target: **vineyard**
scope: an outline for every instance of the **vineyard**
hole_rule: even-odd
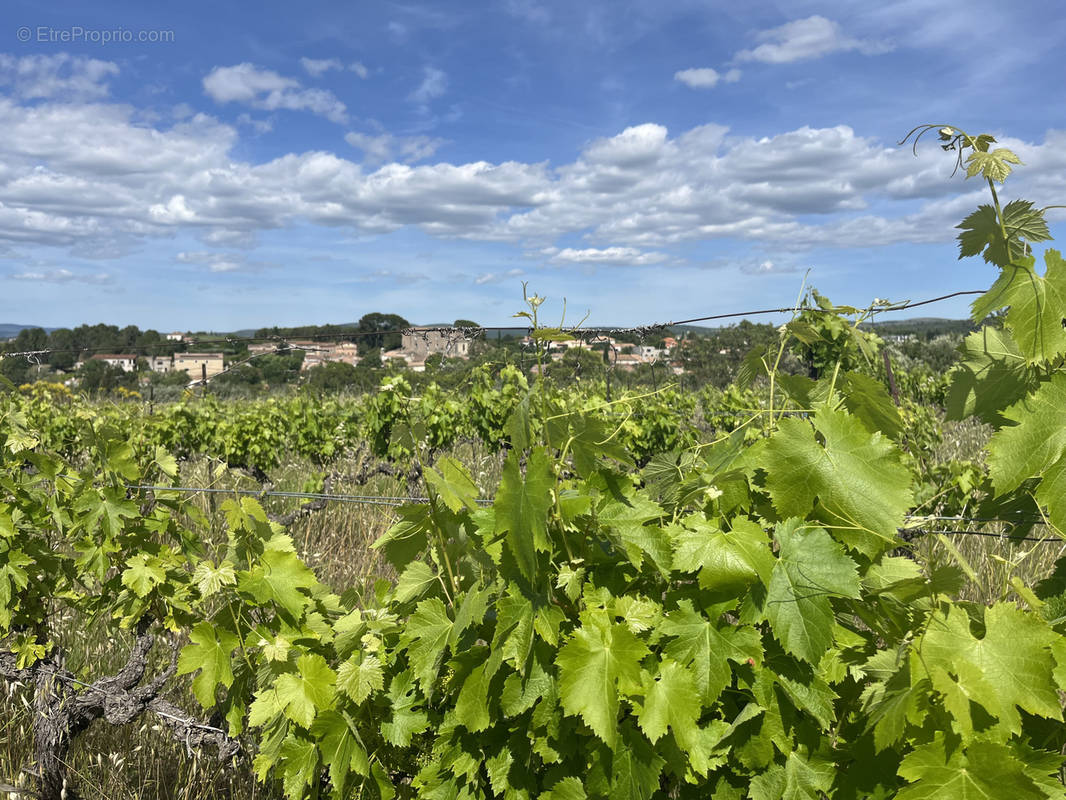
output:
[[[227,402],[196,390],[174,403],[104,402],[46,383],[0,389],[0,675],[7,685],[0,743],[0,779],[18,797],[322,797],[544,800],[710,798],[714,800],[1064,798],[1066,725],[1066,268],[1057,250],[1032,251],[1051,236],[1042,210],[1022,199],[1001,205],[998,192],[1019,159],[990,138],[932,125],[911,133],[937,135],[968,175],[986,182],[991,200],[961,222],[960,254],[996,265],[1000,277],[971,305],[974,325],[951,371],[932,377],[893,367],[868,324],[894,307],[879,299],[866,308],[840,307],[811,289],[774,344],[749,353],[730,388],[621,390],[596,380],[565,388],[512,366],[477,368],[457,392],[389,377],[376,392],[357,397],[292,396]],[[573,332],[541,325],[542,298],[527,294],[523,316],[541,349]]]

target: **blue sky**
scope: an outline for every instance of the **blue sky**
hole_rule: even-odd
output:
[[[878,297],[900,300],[988,286],[994,271],[978,260],[956,261],[952,227],[985,198],[980,185],[950,176],[951,162],[931,140],[916,157],[894,143],[914,125],[930,121],[997,135],[1026,161],[1005,192],[1044,205],[1066,202],[1065,83],[1061,63],[1066,17],[1045,3],[839,2],[738,3],[634,0],[280,4],[31,3],[8,0],[0,38],[0,321],[62,326],[99,321],[164,329],[216,329],[352,321],[371,311],[397,312],[413,322],[505,323],[520,306],[522,280],[557,313],[565,296],[573,322],[589,311],[591,324],[637,324],[792,303],[808,270],[810,282],[837,301],[863,305]],[[942,316],[965,316],[965,299],[927,310]]]

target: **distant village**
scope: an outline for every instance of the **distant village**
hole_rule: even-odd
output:
[[[168,397],[176,390],[213,381],[221,392],[238,394],[297,382],[322,391],[371,388],[380,381],[381,370],[420,373],[411,385],[427,380],[447,382],[480,363],[513,363],[530,375],[542,370],[555,381],[581,380],[585,376],[624,376],[625,383],[657,385],[670,373],[689,386],[727,386],[752,348],[774,346],[780,338],[777,326],[745,320],[716,329],[689,327],[648,331],[574,331],[562,342],[504,333],[505,329],[481,328],[471,320],[457,320],[451,325],[412,326],[400,316],[375,312],[364,316],[357,324],[304,326],[293,328],[267,327],[230,334],[202,331],[168,333],[102,324],[50,329],[20,327],[16,335],[0,342],[0,355],[20,355],[0,358],[0,377],[18,386],[42,381],[63,383],[90,392],[134,392],[146,387],[150,396]],[[943,364],[953,363],[956,342],[972,328],[972,322],[929,318],[882,325],[877,329],[882,339],[907,358],[928,360],[933,349]]]
[[[427,359],[433,356],[464,359],[470,358],[470,340],[460,334],[434,327],[412,327],[402,333],[400,347],[380,352],[382,363],[402,364],[412,372],[425,372]],[[101,353],[74,364],[76,370],[89,361],[99,361],[126,372],[135,372],[142,358],[152,371],[162,374],[185,371],[192,382],[209,380],[225,371],[232,364],[227,364],[221,352],[177,352],[169,356],[141,356],[129,353]],[[619,342],[607,335],[550,342],[548,353],[550,360],[559,361],[571,350],[608,351],[610,363],[620,370],[632,370],[640,365],[668,361],[679,344],[673,337],[666,337],[660,347]],[[303,359],[300,369],[304,371],[329,362],[338,362],[356,366],[360,360],[357,345],[350,341],[328,341],[293,339],[281,343],[271,342],[248,344],[248,359],[280,352],[303,352]],[[168,341],[182,343],[190,334],[173,332],[166,335]],[[532,350],[535,344],[533,337],[527,336],[519,340],[522,347]],[[678,375],[684,370],[675,363],[671,369]]]

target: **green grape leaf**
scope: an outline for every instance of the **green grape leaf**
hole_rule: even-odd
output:
[[[1004,148],[998,148],[989,152],[975,149],[966,160],[967,170],[967,178],[980,174],[988,180],[1003,183],[1012,171],[1011,164],[1022,164],[1018,156],[1008,149]]]
[[[1004,418],[1017,424],[995,431],[989,443],[989,470],[997,495],[1004,495],[1016,489],[1029,478],[1042,477],[1036,493],[1038,501],[1046,503],[1051,522],[1061,530],[1066,530],[1066,495],[1061,492],[1066,471],[1066,375],[1059,373],[1054,375],[1034,392],[1002,412]]]
[[[531,393],[527,391],[509,415],[504,424],[504,431],[507,435],[514,450],[521,453],[528,449],[532,440],[531,428],[530,401]]]
[[[560,328],[544,327],[537,327],[530,334],[531,338],[537,341],[554,342],[561,342],[573,340],[573,333],[569,331],[564,331]]]
[[[353,655],[339,666],[337,673],[337,687],[357,704],[361,704],[374,692],[382,691],[384,684],[384,676],[381,662],[376,656],[362,653]]]
[[[391,708],[391,719],[380,722],[380,732],[385,741],[397,747],[408,747],[413,736],[426,730],[429,724],[428,715],[423,711],[415,710],[422,702],[422,698],[418,696],[414,678],[410,670],[406,670],[393,676],[389,686],[388,696]]]
[[[898,410],[884,385],[879,381],[860,373],[849,372],[841,375],[838,385],[842,392],[845,407],[866,426],[871,433],[878,431],[893,439],[897,439],[903,429],[903,423]]]
[[[154,456],[154,464],[167,476],[172,478],[177,476],[179,470],[177,458],[162,447],[156,446]]]
[[[903,464],[898,450],[879,433],[871,435],[857,419],[844,412],[822,407],[816,412],[813,429],[806,420],[794,418],[781,419],[778,430],[768,441],[761,464],[767,472],[767,484],[774,506],[782,517],[807,517],[813,510],[840,541],[872,558],[897,541],[897,531],[912,503],[910,471]],[[824,446],[815,439],[815,430],[825,438]]]
[[[136,462],[136,455],[133,448],[129,442],[116,438],[104,443],[102,448],[106,459],[106,469],[117,473],[128,481],[134,481],[139,479],[141,472]],[[101,433],[105,437],[113,436],[117,437],[121,435],[116,429],[109,429]]]
[[[196,624],[189,634],[190,644],[184,647],[179,655],[178,666],[178,675],[184,675],[200,669],[200,673],[193,679],[192,687],[194,694],[204,709],[215,706],[215,687],[220,684],[228,688],[233,682],[231,659],[232,652],[238,646],[240,639],[236,634],[213,626],[204,620]]]
[[[1058,531],[1066,531],[1066,458],[1062,458],[1045,471],[1034,495],[1037,502],[1045,504],[1048,510],[1048,518]]]
[[[556,688],[554,679],[545,669],[538,660],[534,659],[528,674],[524,679],[517,673],[513,673],[506,678],[501,696],[501,707],[506,717],[514,717],[528,710],[540,699],[554,694]]]
[[[759,377],[766,375],[768,370],[766,363],[767,349],[766,345],[753,348],[747,352],[737,369],[734,378],[735,385],[742,389],[746,389]]]
[[[251,596],[261,605],[275,604],[295,618],[299,618],[312,601],[302,590],[309,590],[318,584],[313,573],[299,558],[295,553],[267,549],[252,570],[239,572],[237,584],[238,590]]]
[[[957,748],[948,753],[942,736],[938,734],[934,742],[917,747],[904,758],[899,767],[899,775],[911,783],[896,794],[897,800],[1004,800],[1044,800],[1048,797],[1026,773],[1024,767],[1009,747],[990,743],[975,743],[964,750]]]
[[[505,746],[495,754],[485,759],[485,772],[489,779],[489,783],[495,796],[503,796],[513,788],[510,777],[510,770],[514,760],[514,755],[509,747]],[[544,793],[538,797],[545,797]]]
[[[272,730],[264,733],[269,735],[286,729],[288,724],[283,717],[283,707],[277,695],[276,689],[272,687],[258,691],[248,710],[248,725],[254,727],[265,727],[270,726]],[[263,743],[260,748],[261,756],[268,748],[268,743]],[[281,727],[272,726],[273,722],[281,722]]]
[[[6,631],[10,626],[14,611],[20,603],[12,603],[12,596],[20,589],[25,589],[29,584],[29,574],[24,568],[35,564],[34,560],[18,549],[9,549],[5,552],[0,551],[0,631]],[[44,653],[39,654],[43,657]]]
[[[429,527],[430,510],[427,504],[420,503],[404,505],[397,509],[400,519],[372,544],[372,549],[382,551],[387,561],[399,572],[403,571],[410,563],[424,552],[428,544],[427,534]]]
[[[693,671],[703,705],[710,706],[733,680],[728,659],[737,663],[760,662],[763,656],[761,637],[756,629],[746,626],[725,626],[721,628],[696,611],[690,600],[683,600],[660,624],[658,629],[663,635],[673,638],[665,647],[665,654]]]
[[[927,696],[932,688],[929,680],[923,677],[912,682],[908,662],[904,663],[884,681],[869,684],[864,694],[864,707],[867,729],[873,729],[875,749],[879,752],[896,744],[904,735],[908,721],[916,724],[920,723],[920,699]],[[875,658],[889,656],[895,658],[895,654],[888,651],[881,651]]]
[[[203,560],[197,566],[193,575],[193,580],[196,584],[202,598],[207,598],[219,592],[223,586],[236,584],[236,574],[233,563],[227,560],[222,561],[216,568],[209,560]]]
[[[980,322],[992,312],[1009,305],[1005,321],[1026,363],[1044,363],[1066,352],[1066,330],[1062,324],[1066,314],[1066,265],[1058,251],[1050,248],[1044,252],[1045,271],[1043,276],[1036,274],[1034,257],[1014,259],[1009,266],[1004,266],[993,286],[973,303],[972,310],[975,322]]]
[[[126,499],[126,489],[119,487],[105,487],[99,490],[89,490],[75,502],[74,511],[88,514],[80,523],[90,531],[94,525],[100,525],[109,536],[116,536],[122,529],[124,519],[135,519],[139,513],[137,504]]]
[[[537,800],[588,800],[581,779],[572,776],[563,778],[554,784],[550,790],[539,795]]]
[[[965,728],[969,702],[976,702],[999,719],[1000,727],[1007,732],[1021,733],[1021,719],[1017,708],[1038,716],[1061,720],[1061,710],[1053,679],[1054,663],[1050,649],[1057,636],[1040,617],[1022,611],[1012,604],[998,603],[985,611],[985,635],[978,639],[971,631],[970,618],[964,609],[953,605],[933,616],[910,669],[913,676],[924,676],[927,671],[934,688],[957,701],[956,719]]]
[[[305,654],[297,659],[297,672],[280,674],[274,684],[277,701],[287,717],[305,728],[309,728],[318,711],[330,708],[335,697],[336,674],[328,665],[323,657],[317,654]]]
[[[643,707],[637,716],[639,725],[653,745],[666,733],[669,726],[678,741],[689,741],[698,734],[696,725],[701,713],[701,698],[693,674],[684,667],[670,659],[666,659],[661,662],[657,676],[645,674]]]
[[[524,672],[526,662],[533,644],[534,624],[534,611],[532,603],[513,586],[506,595],[499,597],[496,603],[497,621],[492,643],[492,650],[502,650],[504,660],[508,661],[520,672]]]
[[[318,741],[318,746],[321,751],[324,764],[328,765],[330,777],[334,793],[344,797],[349,773],[354,770],[358,774],[365,776],[369,775],[369,761],[354,727],[344,715],[334,710],[327,710],[317,715],[311,728],[311,733]]]
[[[784,765],[775,764],[768,770],[752,778],[749,796],[752,800],[821,800],[829,790],[837,771],[832,763],[818,758],[810,759],[794,751],[788,754]]]
[[[371,765],[371,775],[380,800],[393,800],[396,796],[396,789],[389,775],[381,765],[379,761],[375,760]]]
[[[507,532],[506,542],[523,576],[532,582],[536,569],[536,552],[549,550],[547,534],[547,513],[553,502],[554,477],[551,460],[543,448],[537,448],[531,453],[526,466],[526,475],[522,477],[516,451],[511,451],[504,466],[503,473],[494,504],[497,534]]]
[[[627,465],[632,460],[626,449],[612,435],[612,429],[606,420],[594,416],[590,413],[575,413],[568,414],[566,419],[574,468],[580,476],[588,476],[595,470],[602,456],[607,456]]]
[[[409,663],[425,694],[430,696],[453,628],[453,623],[443,602],[437,598],[431,598],[420,602],[404,627],[400,645],[407,647]]]
[[[761,581],[765,586],[769,581],[775,560],[770,549],[770,541],[765,531],[756,523],[744,517],[737,517],[732,522],[732,529],[724,533],[714,524],[702,519],[685,520],[689,527],[676,528],[673,537],[674,554],[673,569],[684,573],[699,570],[699,583],[702,588],[739,594],[752,584]]]
[[[960,258],[983,254],[984,261],[1004,267],[1030,254],[1029,243],[1051,240],[1050,232],[1042,211],[1034,208],[1030,201],[1014,200],[1003,208],[1003,227],[1001,228],[994,207],[986,204],[981,206],[956,227],[963,231],[958,235]]]
[[[613,800],[649,800],[658,793],[660,786],[660,775],[666,761],[652,749],[644,738],[635,734],[627,727],[612,756],[612,771],[609,797]]]
[[[641,690],[640,661],[649,652],[647,647],[624,626],[612,624],[606,612],[595,611],[582,614],[582,624],[558,653],[556,662],[560,669],[559,684],[562,705],[567,714],[581,717],[593,732],[611,748],[617,740],[620,691],[630,693]]]
[[[166,582],[166,572],[159,558],[142,552],[134,555],[127,562],[127,567],[122,574],[122,583],[134,592],[137,596],[142,598],[148,595],[155,586]]]
[[[1005,264],[1012,260],[1007,254],[995,208],[987,204],[982,204],[955,227],[962,231],[957,237],[959,244],[959,259],[984,253],[985,262]],[[1011,255],[1018,256],[1025,255],[1019,252]]]
[[[281,749],[281,760],[283,764],[282,784],[287,797],[303,797],[305,787],[311,786],[317,781],[319,764],[318,750],[314,742],[308,740],[292,732],[285,740]]]
[[[477,507],[476,499],[479,495],[480,491],[464,466],[451,457],[441,457],[436,463],[435,467],[425,467],[423,472],[426,482],[434,488],[440,498],[448,508],[457,513],[464,508],[474,511]]]
[[[990,473],[997,492],[1003,494],[1016,488],[1026,479],[1039,476],[1051,465],[1058,461],[1066,450],[1066,375],[1056,374],[1048,381],[1042,383],[1036,391],[1005,410],[1002,416],[1016,424],[995,432],[989,443],[989,461]]]
[[[1017,199],[1008,203],[1003,209],[1004,225],[1007,230],[1008,238],[1012,243],[1017,240],[1024,240],[1032,243],[1051,240],[1050,231],[1042,210],[1036,209],[1031,201]],[[1024,255],[1023,251],[1018,255]]]
[[[455,613],[455,620],[450,633],[448,643],[454,653],[458,651],[462,634],[469,628],[480,624],[484,619],[495,592],[494,586],[484,587],[476,583],[457,599],[457,609]]]
[[[490,701],[489,695],[491,682],[502,663],[502,651],[498,650],[490,654],[486,661],[476,666],[465,679],[454,706],[456,720],[469,731],[475,733],[485,730],[492,722],[489,705]]]
[[[779,525],[775,534],[780,546],[779,560],[775,566],[764,603],[764,613],[777,639],[788,652],[812,664],[819,662],[832,643],[833,613],[830,598],[836,596],[855,598],[860,597],[860,586],[856,564],[822,528],[804,528],[801,522],[793,519]]]
[[[820,669],[811,671],[791,660],[777,659],[774,663],[774,669],[763,668],[797,708],[807,713],[816,721],[824,732],[832,727],[835,718],[833,704],[838,696],[820,674]]]
[[[658,504],[640,495],[625,498],[625,502],[617,501],[609,502],[596,512],[596,520],[607,529],[607,535],[621,545],[633,565],[639,568],[645,556],[649,557],[664,577],[669,574],[672,563],[670,543],[661,526],[644,524],[662,517],[663,509]]]
[[[946,400],[947,419],[962,420],[975,415],[984,422],[998,426],[1005,423],[1000,411],[1025,396],[1034,383],[1033,377],[1026,368],[1025,360],[1009,332],[986,326],[979,331],[969,334],[960,347],[961,359],[951,373],[951,382]]]
[[[406,603],[423,595],[430,587],[439,582],[437,575],[429,565],[421,561],[411,561],[404,569],[396,583],[395,590],[395,599],[397,603]]]

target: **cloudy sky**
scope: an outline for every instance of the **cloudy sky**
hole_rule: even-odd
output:
[[[565,295],[573,322],[589,310],[591,324],[635,324],[792,303],[808,270],[811,283],[840,302],[917,298],[989,285],[994,271],[978,260],[956,261],[952,227],[986,197],[977,181],[965,182],[932,140],[915,155],[895,142],[919,122],[946,123],[998,136],[1027,162],[1005,192],[1043,204],[1066,203],[1066,83],[1061,55],[1066,17],[1044,2],[756,2],[748,7],[716,0],[524,0],[292,4],[98,3],[7,1],[0,31],[0,321],[58,326],[101,321],[169,330],[353,321],[369,311],[396,312],[415,322],[504,322],[520,307],[522,280],[557,314]],[[966,301],[937,306],[939,316],[964,316]]]

